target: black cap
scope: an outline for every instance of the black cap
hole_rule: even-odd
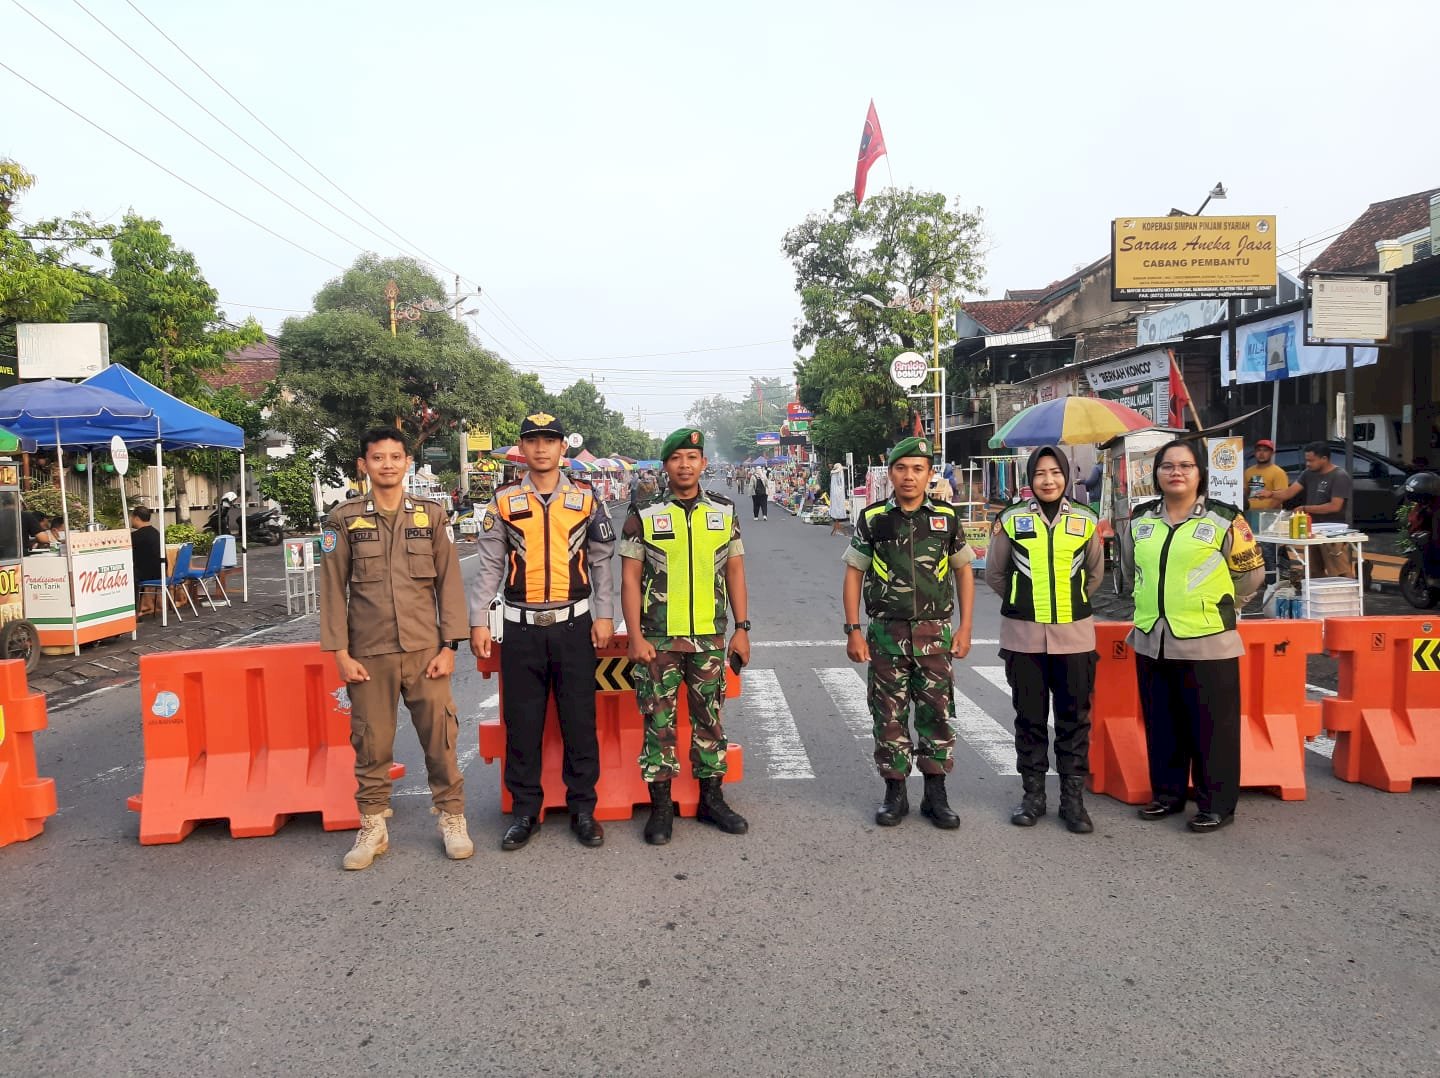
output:
[[[530,435],[547,434],[564,440],[565,434],[559,420],[555,417],[547,413],[540,412],[528,416],[522,421],[519,432],[519,438],[523,439]]]

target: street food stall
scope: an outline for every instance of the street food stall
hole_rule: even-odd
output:
[[[40,644],[36,626],[25,617],[22,558],[25,540],[22,521],[22,505],[19,487],[19,465],[10,460],[0,461],[0,659],[19,659],[25,661],[27,670],[34,669],[40,654]]]
[[[24,614],[37,630],[39,644],[46,653],[64,653],[75,646],[136,631],[134,572],[129,529],[123,529],[67,532],[61,550],[34,552],[23,557],[23,590]]]

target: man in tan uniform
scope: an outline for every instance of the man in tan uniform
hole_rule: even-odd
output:
[[[446,525],[446,509],[440,502],[408,495],[403,486],[411,461],[402,433],[396,428],[375,428],[361,436],[357,472],[371,481],[370,494],[337,505],[326,519],[321,542],[320,616],[322,649],[335,653],[337,668],[349,691],[361,829],[344,862],[345,869],[364,869],[387,850],[391,768],[399,698],[403,697],[424,752],[430,787],[447,857],[461,860],[474,854],[463,813],[463,780],[455,757],[459,723],[450,687],[457,647],[469,634],[468,616],[458,559]]]

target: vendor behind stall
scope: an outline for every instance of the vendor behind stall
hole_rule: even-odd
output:
[[[152,511],[146,506],[135,506],[130,514],[131,538],[135,588],[138,608],[141,581],[161,580],[164,572],[162,558],[160,533],[150,523]]]
[[[52,530],[51,518],[48,513],[31,511],[27,509],[22,511],[22,528],[26,553],[51,546],[57,539]]]

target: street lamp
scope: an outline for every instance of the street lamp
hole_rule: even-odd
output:
[[[1227,198],[1227,192],[1222,182],[1217,182],[1213,188],[1209,191],[1205,200],[1197,210],[1194,215],[1199,216],[1204,210],[1211,200],[1217,199],[1222,200]]]

